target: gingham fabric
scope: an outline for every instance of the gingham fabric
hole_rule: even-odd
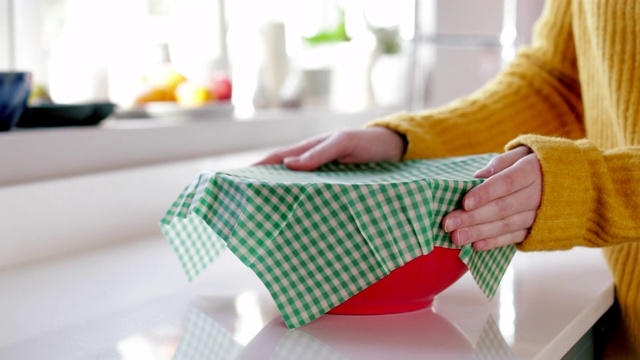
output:
[[[189,309],[181,337],[175,353],[172,360],[214,359],[236,359],[242,351],[243,346],[234,340],[230,333],[219,324],[196,308],[193,307]]]
[[[473,357],[474,360],[508,360],[515,359],[515,355],[512,351],[502,335],[498,326],[492,316],[490,315],[486,323],[474,348]]]
[[[302,331],[296,330],[292,330],[286,332],[280,340],[273,353],[270,355],[269,360],[349,360],[344,356],[330,346]]]
[[[189,279],[193,278],[211,263],[225,246],[256,273],[270,292],[288,326],[294,328],[310,322],[412,259],[430,252],[434,246],[456,248],[441,227],[443,215],[458,207],[463,194],[483,180],[473,178],[472,173],[486,164],[494,154],[465,157],[370,164],[328,164],[313,172],[299,172],[288,170],[281,165],[258,166],[215,173],[203,173],[182,192],[161,221],[162,231],[175,250]],[[513,246],[478,253],[469,245],[464,245],[459,255],[486,296],[492,298],[515,251]]]

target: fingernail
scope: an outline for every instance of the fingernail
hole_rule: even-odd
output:
[[[458,241],[459,245],[463,245],[467,243],[469,239],[470,236],[468,231],[463,229],[458,231],[457,236]]]
[[[474,249],[477,250],[483,250],[486,248],[487,244],[485,240],[479,240],[481,241],[476,241],[474,244]]]
[[[298,157],[288,157],[284,159],[283,162],[286,165],[295,165],[299,163],[300,162],[300,158]]]
[[[475,172],[473,175],[474,178],[486,178],[492,175],[493,173],[493,168],[489,167],[485,167]]]
[[[474,208],[476,204],[476,201],[475,196],[470,195],[466,195],[468,196],[465,196],[463,206],[465,209],[466,210],[470,210]]]
[[[444,228],[445,232],[450,232],[456,229],[460,224],[460,220],[459,218],[454,216],[454,217],[447,218],[444,225],[445,225]]]

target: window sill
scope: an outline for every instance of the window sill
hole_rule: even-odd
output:
[[[347,127],[358,127],[371,120],[388,114],[394,110],[384,109],[351,114],[310,111],[288,111],[264,112],[248,119],[202,119],[198,120],[174,119],[107,119],[100,126],[92,127],[45,128],[13,131],[0,134],[0,186],[5,186],[113,170],[178,161],[286,144],[320,133]]]

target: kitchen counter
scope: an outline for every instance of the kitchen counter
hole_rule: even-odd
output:
[[[613,282],[599,250],[579,248],[563,252],[533,253],[517,253],[495,297],[489,302],[468,274],[436,298],[433,308],[402,314],[378,316],[354,316],[326,315],[301,328],[288,331],[266,289],[254,274],[228,251],[191,284],[187,281],[169,245],[161,237],[153,237],[0,272],[0,359],[341,359],[482,358],[559,359],[580,341],[614,302]]]

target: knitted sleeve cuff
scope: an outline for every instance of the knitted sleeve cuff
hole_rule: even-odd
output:
[[[591,144],[585,141],[572,141],[567,139],[532,135],[522,135],[508,143],[504,149],[509,150],[524,145],[532,149],[539,159],[542,173],[542,194],[541,203],[534,223],[527,238],[517,246],[519,250],[527,251],[542,250],[556,250],[567,249],[577,245],[582,245],[590,209],[590,200],[594,191],[585,150]]]
[[[401,112],[387,117],[375,120],[365,124],[365,127],[380,126],[385,127],[404,136],[407,142],[407,146],[403,158],[405,160],[429,158],[434,158],[450,156],[441,145],[439,140],[430,132],[419,129],[415,123],[415,115],[405,112]]]

